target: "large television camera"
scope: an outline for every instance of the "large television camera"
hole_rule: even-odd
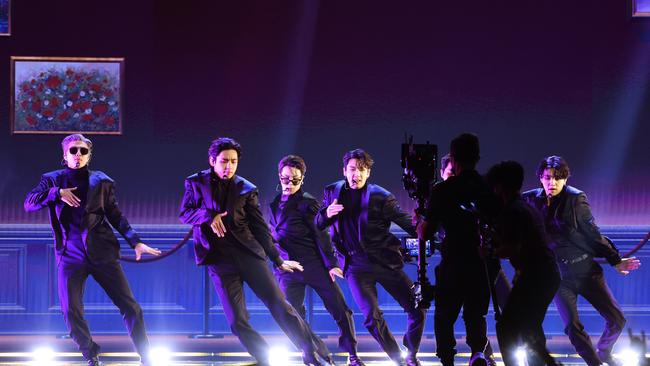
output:
[[[414,144],[412,135],[401,147],[401,165],[403,169],[402,180],[405,189],[408,193],[409,197],[415,200],[417,204],[415,212],[419,219],[424,216],[426,206],[432,187],[436,183],[437,171],[437,146],[428,143],[424,144]],[[426,258],[432,255],[431,247],[427,245],[428,241],[424,240],[418,240],[417,244],[418,272],[417,280],[413,286],[416,299],[416,307],[425,309],[429,308],[434,297],[434,288],[429,281],[426,274],[427,263]],[[411,241],[405,240],[402,249],[415,255],[414,248]]]

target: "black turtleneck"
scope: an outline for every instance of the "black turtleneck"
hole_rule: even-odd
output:
[[[66,183],[64,187],[59,188],[77,188],[71,192],[81,200],[79,207],[73,207],[65,205],[61,214],[61,223],[66,231],[67,251],[69,256],[85,256],[85,249],[82,238],[83,226],[83,221],[89,184],[89,172],[86,166],[82,168],[76,169],[66,168],[65,177],[66,175]]]
[[[345,189],[341,190],[340,199],[340,203],[344,206],[344,210],[338,215],[341,215],[340,222],[341,228],[340,232],[343,237],[342,241],[349,253],[354,253],[351,257],[349,266],[352,270],[369,268],[371,266],[369,258],[360,241],[359,222],[361,213],[362,197],[368,187],[366,186],[361,189]]]
[[[213,200],[217,203],[218,207],[218,212],[222,212],[226,211],[227,200],[228,192],[232,179],[223,179],[219,177],[213,172],[211,172],[211,184],[213,192]]]

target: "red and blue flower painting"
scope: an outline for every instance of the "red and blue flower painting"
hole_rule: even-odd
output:
[[[12,65],[14,85],[13,100],[13,133],[68,133],[75,132],[109,134],[121,134],[121,78],[123,66],[123,59],[40,59],[28,57],[12,57]]]

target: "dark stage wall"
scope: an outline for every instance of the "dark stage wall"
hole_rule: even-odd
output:
[[[532,171],[542,156],[564,154],[574,170],[570,183],[587,190],[600,224],[648,224],[650,216],[649,164],[650,106],[647,90],[650,77],[650,22],[630,19],[626,1],[532,2],[456,2],[440,5],[429,2],[326,1],[228,1],[50,1],[22,0],[13,2],[12,36],[0,38],[0,122],[5,132],[0,135],[0,223],[45,223],[45,212],[28,216],[22,212],[22,200],[42,172],[58,168],[61,136],[9,135],[9,56],[81,56],[126,58],[124,135],[92,137],[97,146],[91,166],[106,171],[117,180],[120,203],[134,224],[175,224],[183,177],[207,167],[206,149],[211,139],[222,134],[237,138],[245,149],[239,172],[259,185],[265,203],[275,194],[276,162],[286,153],[299,153],[308,161],[306,189],[318,195],[325,184],[341,177],[341,157],[346,150],[361,146],[373,154],[377,163],[370,179],[392,190],[406,208],[412,206],[400,185],[399,147],[405,132],[415,134],[417,142],[432,141],[445,153],[450,139],[465,130],[477,133],[482,141],[481,171],[503,159],[519,159],[528,171],[527,188],[539,185]]]
[[[265,205],[275,195],[277,161],[288,152],[303,155],[309,164],[305,189],[319,196],[324,185],[341,177],[341,158],[346,150],[362,146],[375,156],[371,180],[390,189],[409,210],[413,206],[400,185],[399,149],[405,132],[415,134],[417,142],[431,141],[446,153],[450,139],[464,131],[476,132],[482,140],[481,172],[505,158],[521,161],[527,169],[526,187],[538,186],[532,170],[543,156],[564,154],[574,170],[570,183],[588,191],[599,224],[644,226],[645,231],[650,223],[649,157],[650,117],[650,22],[630,19],[626,1],[480,2],[434,2],[338,1],[172,1],[13,0],[12,36],[0,38],[0,224],[46,224],[46,213],[24,214],[22,200],[43,172],[59,168],[61,135],[11,135],[9,125],[9,56],[126,57],[124,131],[122,136],[91,136],[96,147],[91,167],[103,170],[117,180],[120,206],[148,243],[166,250],[187,228],[158,225],[176,224],[184,177],[207,167],[207,147],[212,139],[223,134],[238,139],[245,148],[239,172],[259,185]],[[44,225],[0,225],[0,270],[8,273],[0,288],[0,332],[64,332],[54,288],[50,230]],[[152,332],[195,332],[201,330],[201,270],[193,264],[190,246],[171,258],[151,265],[125,265],[133,288],[145,310]],[[625,279],[608,269],[609,282],[635,329],[647,328],[649,298],[643,269]],[[123,332],[116,310],[93,282],[85,296],[93,329],[99,332]],[[608,229],[625,252],[645,234],[639,228]],[[382,292],[382,304],[394,330],[403,329],[403,312]],[[255,318],[267,332],[274,329],[269,317],[252,296],[248,299]],[[336,332],[316,299],[314,320],[318,332]],[[594,335],[603,327],[595,311],[581,304],[587,327]],[[226,332],[219,306],[212,293],[211,330]],[[551,310],[546,331],[561,333],[557,312]]]

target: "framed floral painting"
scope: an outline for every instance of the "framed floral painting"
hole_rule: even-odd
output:
[[[71,133],[98,134],[122,134],[122,119],[124,58],[80,58],[58,57],[26,57],[12,56],[11,61],[11,132],[15,134],[67,134]]]
[[[9,36],[11,32],[11,24],[10,20],[11,14],[11,0],[0,0],[0,36]]]

